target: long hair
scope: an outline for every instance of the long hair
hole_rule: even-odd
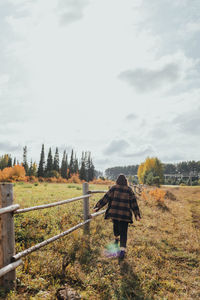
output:
[[[124,174],[120,174],[117,179],[116,182],[116,184],[121,185],[127,186],[128,184],[127,180]]]

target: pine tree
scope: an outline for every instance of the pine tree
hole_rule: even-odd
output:
[[[9,156],[10,155],[6,154],[0,157],[0,169],[3,170],[3,169],[8,167],[9,163]]]
[[[67,172],[68,164],[67,159],[66,150],[64,150],[63,155],[61,166],[61,175],[63,178],[67,178]]]
[[[26,145],[23,149],[23,166],[25,170],[27,176],[29,168],[27,160],[27,147]]]
[[[42,147],[40,159],[38,170],[37,174],[39,178],[40,177],[44,177],[44,173],[45,161],[44,144],[43,143]]]
[[[90,166],[88,170],[88,179],[89,181],[93,181],[95,176],[95,169],[92,159],[90,161]]]
[[[81,180],[85,180],[86,181],[87,180],[86,175],[86,170],[85,161],[84,152],[82,152],[81,164],[79,174],[79,176]]]
[[[51,177],[50,174],[50,173],[53,169],[53,159],[51,149],[50,147],[49,150],[48,155],[46,168],[45,170],[45,174],[47,177]]]
[[[85,180],[88,181],[88,152],[84,152],[82,155],[84,161],[85,169]]]
[[[68,157],[67,153],[66,156],[66,168],[67,172],[66,170],[67,175],[66,173],[66,179],[69,179],[69,173],[68,175],[69,170]]]
[[[13,162],[13,166],[17,165],[16,164],[16,157],[15,157]]]
[[[78,160],[75,154],[74,165],[74,173],[77,173],[75,174],[79,173],[79,169]]]
[[[9,154],[8,163],[8,167],[12,167],[12,159],[10,155]]]
[[[33,169],[32,158],[31,161],[30,166],[28,172],[28,176],[33,176]]]
[[[70,176],[75,173],[74,170],[74,152],[72,148],[71,154],[69,166],[69,172],[68,177],[72,177]]]
[[[59,154],[57,146],[56,148],[55,155],[54,155],[53,170],[54,170],[58,172],[59,172]]]
[[[87,177],[88,181],[92,181],[94,178],[95,171],[91,156],[91,152],[88,153],[87,166],[87,174],[88,172]]]
[[[37,166],[35,162],[33,164],[32,162],[32,158],[31,161],[28,173],[29,176],[37,176]]]
[[[91,152],[82,152],[81,165],[79,175],[80,173],[80,178],[81,180],[92,181],[94,179],[95,175],[95,170],[93,162],[91,156]]]

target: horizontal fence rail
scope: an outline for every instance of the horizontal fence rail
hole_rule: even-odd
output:
[[[144,185],[131,185],[131,186],[136,194],[140,196],[142,192],[145,187]]]
[[[92,219],[104,213],[107,210],[103,210],[92,214],[90,214],[89,209],[89,199],[93,194],[102,193],[106,194],[107,190],[89,190],[89,184],[85,182],[83,185],[83,195],[69,199],[37,206],[19,209],[19,204],[13,204],[13,188],[12,184],[0,184],[0,252],[0,281],[6,288],[10,289],[14,287],[16,279],[16,274],[15,269],[23,263],[22,258],[39,249],[63,237],[84,226],[84,233],[89,235],[90,229],[89,225]],[[77,201],[83,199],[83,214],[84,220],[80,223],[59,234],[56,235],[16,254],[15,255],[14,219],[14,215],[31,211],[49,208]],[[143,186],[139,185],[139,186],[133,185],[134,190],[137,194],[141,194]]]
[[[106,193],[108,190],[89,190],[89,185],[85,182],[83,185],[83,195],[69,199],[37,206],[20,209],[18,204],[13,204],[13,188],[12,184],[0,184],[0,229],[2,228],[4,230],[0,231],[0,267],[2,267],[0,270],[0,280],[6,288],[10,289],[14,287],[16,279],[16,274],[15,269],[23,263],[22,258],[39,249],[63,237],[84,226],[84,233],[87,234],[90,232],[89,224],[93,218],[105,213],[106,210],[90,214],[89,209],[89,199],[93,194],[100,193]],[[13,216],[17,214],[43,209],[49,208],[77,201],[83,199],[83,211],[84,221],[72,227],[67,230],[31,247],[20,252],[16,254],[14,253],[15,251],[14,247],[15,243],[14,230],[14,223]],[[141,185],[137,186],[135,185],[133,186],[135,193],[140,194],[143,188]],[[6,238],[9,236],[9,239]]]
[[[6,266],[1,269],[0,270],[0,277],[1,277],[10,272],[16,269],[19,265],[23,264],[23,261],[22,260],[18,260],[18,261],[12,263]]]
[[[101,193],[105,193],[108,191],[106,190],[91,190],[93,191],[88,191],[88,194]]]
[[[85,195],[77,197],[76,197],[69,199],[56,202],[47,204],[41,205],[36,206],[22,209],[19,209],[14,212],[16,214],[28,212],[30,211],[42,209],[49,208],[65,204],[76,201],[82,199],[90,197],[90,195]]]
[[[90,214],[89,209],[89,199],[93,194],[98,193],[106,193],[107,191],[103,190],[99,190],[89,191],[89,187],[88,183],[83,183],[83,195],[69,199],[37,206],[20,209],[18,204],[13,204],[13,188],[12,184],[0,184],[0,217],[0,228],[2,227],[4,230],[2,233],[0,229],[0,284],[2,282],[4,287],[10,289],[15,286],[16,276],[15,269],[23,263],[22,258],[35,251],[71,233],[79,228],[84,226],[84,233],[87,234],[89,233],[89,224],[93,218],[105,213],[106,210]],[[14,215],[31,211],[54,207],[76,201],[83,199],[83,209],[84,221],[76,225],[61,233],[50,238],[27,249],[16,254],[14,248],[15,241],[14,232]],[[9,236],[9,239],[4,237]]]
[[[31,253],[55,241],[60,238],[65,236],[71,233],[79,228],[92,221],[92,218],[102,214],[107,210],[103,210],[103,211],[97,213],[91,214],[91,218],[74,226],[67,230],[57,235],[46,240],[31,247],[13,256],[12,260],[15,261],[21,258],[26,256]]]
[[[11,205],[4,208],[1,208],[0,211],[0,215],[2,215],[6,213],[14,212],[15,211],[20,207],[19,204],[14,204],[16,205]]]
[[[102,214],[106,212],[106,208],[105,210],[91,214],[92,217],[95,217]]]

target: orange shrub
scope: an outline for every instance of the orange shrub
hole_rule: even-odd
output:
[[[145,190],[143,191],[142,191],[141,195],[142,199],[145,199],[143,200],[148,201],[148,195]]]
[[[26,173],[24,167],[21,165],[16,165],[12,167],[13,171],[13,175],[12,173],[13,176],[21,177],[25,177]]]
[[[51,177],[44,179],[48,182],[53,183],[57,183],[57,178],[55,177]]]
[[[158,204],[164,204],[164,200],[166,195],[166,192],[164,190],[157,188],[149,191],[146,190],[142,191],[142,192],[141,196],[143,200],[147,201],[153,203],[151,202],[156,202]]]
[[[111,185],[115,184],[115,182],[111,180],[106,179],[104,180],[100,178],[96,179],[95,179],[92,181],[88,183],[93,184],[107,185]]]
[[[149,191],[149,195],[155,199],[157,201],[164,201],[164,200],[166,193],[164,190],[157,188],[156,189]]]
[[[49,177],[47,178],[43,178],[44,181],[51,183],[67,183],[67,180],[61,177],[58,178],[54,177]]]
[[[8,179],[10,179],[12,175],[12,168],[6,168],[1,171],[0,172],[0,181],[4,182],[2,181],[8,181]]]
[[[76,174],[72,174],[72,176],[66,181],[69,183],[75,183],[79,184],[83,182],[81,181],[78,173]]]
[[[0,181],[10,181],[8,182],[17,181],[27,181],[27,179],[25,175],[25,170],[23,166],[21,165],[16,165],[13,167],[4,168],[1,172],[0,170]]]
[[[67,183],[67,180],[64,178],[61,177],[57,178],[57,183]]]

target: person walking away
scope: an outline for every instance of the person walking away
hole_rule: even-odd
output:
[[[117,179],[115,185],[111,187],[107,193],[96,203],[94,209],[95,213],[108,203],[107,209],[105,213],[105,219],[112,219],[113,223],[113,230],[115,239],[115,243],[117,246],[120,240],[120,245],[119,258],[122,259],[125,257],[126,247],[127,242],[128,224],[133,223],[132,216],[132,212],[134,213],[135,219],[139,221],[141,218],[140,212],[137,201],[136,197],[132,189],[128,185],[127,179],[124,174],[120,174]]]

